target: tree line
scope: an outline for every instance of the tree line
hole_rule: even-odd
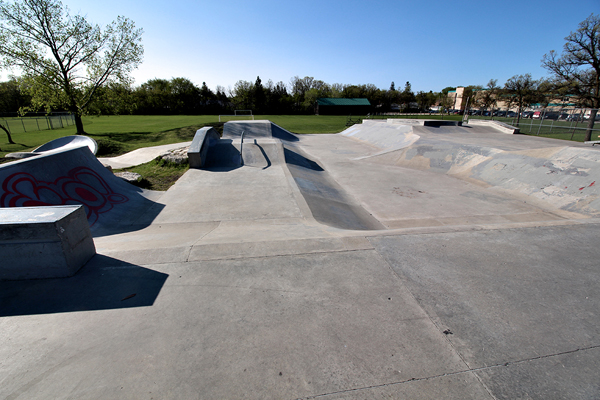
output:
[[[382,90],[371,84],[330,84],[308,76],[301,78],[294,76],[288,84],[280,81],[276,83],[269,79],[264,85],[259,76],[255,82],[240,80],[229,90],[219,85],[214,92],[204,83],[199,87],[189,79],[181,77],[168,79],[154,78],[136,87],[121,83],[110,83],[96,89],[95,98],[87,105],[86,114],[116,115],[121,114],[160,115],[187,114],[227,114],[239,109],[252,110],[254,114],[313,114],[317,98],[367,98],[375,111],[388,112],[393,109],[404,112],[426,110],[437,102],[444,93],[424,92],[413,93],[410,82],[406,82],[404,90],[397,90],[393,81],[388,90]],[[8,82],[0,82],[0,113],[38,111],[64,111],[68,109],[60,98],[46,98],[42,107],[36,107],[34,99],[37,94],[31,90],[36,86],[31,83],[28,77],[12,77]]]

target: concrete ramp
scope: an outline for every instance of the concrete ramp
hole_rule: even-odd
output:
[[[438,140],[428,137],[406,148],[369,158],[369,162],[391,165],[451,175],[469,181],[509,190],[516,195],[526,195],[546,202],[559,209],[593,215],[600,215],[600,195],[596,182],[600,183],[600,153],[594,149],[571,147],[547,147],[527,150],[509,151],[487,146],[462,144],[446,140]]]
[[[472,128],[463,126],[449,126],[442,125],[438,126],[415,126],[413,131],[417,134],[438,134],[442,135],[447,134],[468,134],[472,132]],[[481,129],[496,133],[499,132],[492,127],[482,127]]]
[[[292,146],[284,145],[285,162],[294,180],[311,211],[313,216],[318,222],[341,229],[360,230],[380,230],[386,227],[382,224],[362,207],[357,200],[347,193],[322,166],[310,158],[298,148]]]
[[[384,120],[366,120],[361,124],[356,124],[340,133],[340,135],[345,136],[371,145],[381,150],[376,154],[401,149],[407,147],[416,142],[421,137],[413,132],[413,126],[409,125],[402,125]]]
[[[275,138],[286,141],[295,142],[299,140],[297,136],[273,123],[267,120],[258,120],[254,121],[231,121],[224,124],[223,133],[223,139],[239,139],[244,131],[244,139]]]
[[[0,207],[18,207],[84,204],[88,221],[94,235],[127,231],[138,225],[148,225],[152,219],[152,215],[141,216],[149,207],[156,204],[152,199],[157,199],[162,193],[140,189],[115,176],[101,164],[86,146],[73,148],[58,152],[52,152],[35,157],[0,165]],[[161,207],[155,207],[157,213]]]

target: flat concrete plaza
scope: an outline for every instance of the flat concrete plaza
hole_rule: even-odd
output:
[[[569,142],[505,133],[495,126],[429,127],[416,123],[366,122],[340,134],[292,135],[261,120],[229,125],[205,169],[190,169],[169,191],[144,194],[148,200],[113,205],[117,218],[99,216],[92,230],[97,254],[72,278],[0,281],[0,399],[582,399],[600,399],[600,149]],[[243,166],[235,160],[244,128]]]

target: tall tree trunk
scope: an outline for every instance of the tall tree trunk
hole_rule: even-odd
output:
[[[585,135],[585,141],[589,141],[593,140],[591,138],[595,121],[595,118],[597,114],[598,109],[592,109],[590,115],[590,117]]]
[[[74,113],[75,124],[76,128],[76,133],[77,135],[81,135],[85,134],[85,132],[83,126],[81,115],[78,113]]]
[[[6,135],[7,135],[9,143],[12,144],[16,144],[13,140],[10,133],[6,127],[4,125],[0,124],[0,128],[5,131]]]

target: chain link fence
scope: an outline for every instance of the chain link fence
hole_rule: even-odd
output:
[[[591,109],[585,109],[569,108],[571,109],[549,110],[540,109],[542,110],[524,111],[519,119],[516,112],[509,110],[497,110],[492,113],[488,111],[470,111],[476,115],[470,115],[468,119],[491,119],[503,122],[519,128],[521,133],[532,135],[584,142],[591,112]],[[596,116],[594,129],[592,129],[591,141],[595,141],[600,140],[600,110]],[[493,115],[484,115],[488,113]]]
[[[6,115],[4,116],[0,116],[0,123],[8,130],[10,134],[55,129],[63,128],[69,126],[73,126],[75,122],[74,114],[70,113],[53,113],[48,115],[40,115],[30,114],[22,117]]]

